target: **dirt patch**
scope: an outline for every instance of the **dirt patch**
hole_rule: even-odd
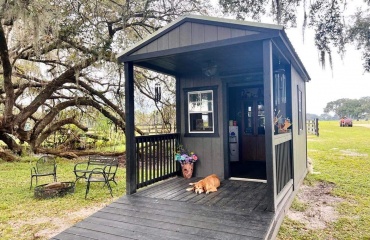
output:
[[[362,157],[368,157],[368,154],[365,154],[359,153],[354,150],[350,149],[345,149],[347,150],[340,150],[341,153],[346,156]]]
[[[356,126],[364,127],[369,128],[370,128],[370,124],[356,124]]]
[[[308,138],[307,141],[311,142],[318,141],[321,139],[313,138]]]
[[[86,218],[107,205],[103,204],[95,207],[84,208],[74,212],[62,214],[59,218],[58,216],[54,217],[45,217],[33,218],[26,221],[17,221],[10,223],[14,229],[18,229],[22,226],[27,225],[41,225],[47,223],[52,225],[48,228],[44,228],[38,232],[34,234],[34,239],[49,239],[54,236],[70,227],[76,223]]]
[[[334,184],[321,182],[313,186],[302,185],[299,192],[297,196],[298,201],[308,206],[305,211],[301,212],[290,209],[287,214],[288,218],[299,222],[305,225],[307,229],[322,229],[326,228],[328,224],[337,220],[339,215],[335,209],[335,206],[344,200],[340,198],[335,197],[330,194],[333,188],[334,188]]]

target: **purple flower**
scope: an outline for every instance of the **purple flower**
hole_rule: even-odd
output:
[[[184,149],[182,145],[179,145],[177,149],[177,153],[175,155],[175,160],[179,161],[182,164],[189,163],[193,163],[197,161],[198,160],[198,156],[193,152],[189,152],[185,149]]]

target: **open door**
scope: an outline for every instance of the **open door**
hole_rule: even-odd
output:
[[[229,119],[233,117],[237,123],[238,127],[237,141],[238,141],[239,152],[238,161],[235,160],[235,151],[234,151],[236,139],[229,135],[229,151],[230,155],[229,159],[230,163],[230,176],[236,178],[244,178],[251,179],[266,180],[265,140],[265,121],[263,91],[263,86],[258,86],[256,87],[235,87],[229,89]],[[236,127],[229,126],[229,134],[231,129]]]

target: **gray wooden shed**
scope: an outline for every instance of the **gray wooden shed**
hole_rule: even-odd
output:
[[[195,177],[203,177],[215,173],[222,179],[264,182],[267,188],[268,210],[277,213],[282,212],[290,203],[307,172],[307,151],[305,121],[306,105],[306,84],[310,78],[289,40],[282,26],[201,16],[186,16],[178,19],[124,52],[118,59],[125,65],[127,177],[126,183],[128,194],[136,193],[137,189],[177,174],[179,170],[174,161],[174,149],[179,142],[196,153],[200,160],[195,165]],[[144,68],[176,77],[176,117],[177,133],[164,135],[135,137],[134,126],[134,66]]]

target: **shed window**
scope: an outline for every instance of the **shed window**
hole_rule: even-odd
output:
[[[298,99],[298,134],[301,134],[303,131],[303,111],[302,107],[303,103],[302,104],[303,100],[302,102],[303,99],[302,95],[302,91],[300,90],[298,86],[297,85]]]
[[[184,89],[185,103],[185,117],[186,131],[185,136],[200,137],[213,137],[218,135],[217,118],[217,89],[216,85],[211,87],[206,87],[196,88]]]
[[[214,118],[213,97],[213,93],[212,89],[207,91],[200,91],[188,92],[188,115],[189,133],[195,133],[199,132],[206,133],[206,132],[213,133],[214,131]]]

